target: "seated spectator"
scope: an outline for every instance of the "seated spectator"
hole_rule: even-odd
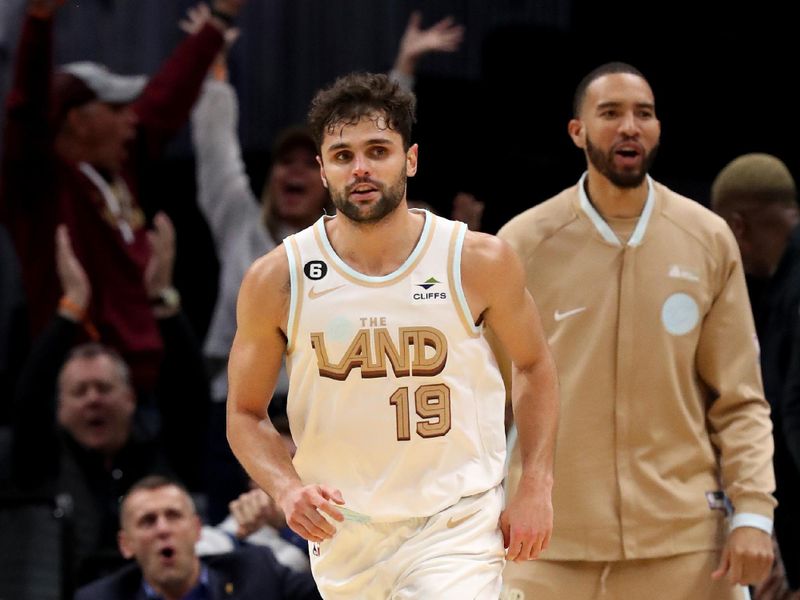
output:
[[[197,554],[203,556],[224,553],[246,545],[256,545],[269,547],[278,562],[294,571],[305,572],[310,571],[307,542],[301,538],[296,539],[286,523],[285,517],[272,499],[262,490],[254,486],[230,503],[230,515],[217,526],[203,526],[201,538],[196,547]]]
[[[278,563],[268,548],[253,546],[230,553],[199,559],[194,546],[200,538],[201,523],[189,494],[179,483],[163,477],[149,476],[133,485],[123,501],[118,538],[120,553],[136,563],[77,590],[75,600],[121,600],[145,598],[159,598],[164,600],[199,599],[213,600],[233,597],[244,600],[293,600],[316,599],[320,597],[310,574],[293,572]]]
[[[144,172],[187,119],[208,69],[223,44],[223,33],[239,10],[244,0],[213,0],[214,14],[207,17],[195,35],[187,36],[149,81],[144,76],[126,77],[114,74],[99,64],[83,62],[63,66],[52,74],[52,17],[65,0],[28,0],[11,91],[8,96],[0,193],[0,218],[6,223],[20,259],[33,334],[41,333],[50,321],[60,297],[52,256],[53,234],[58,223],[66,224],[77,254],[96,289],[86,311],[103,341],[119,350],[131,368],[135,387],[153,389],[162,351],[162,340],[150,309],[151,300],[140,282],[150,253],[145,234],[145,220],[139,197]]]
[[[288,527],[285,516],[273,499],[257,486],[253,480],[249,480],[250,490],[243,493],[229,504],[230,514],[216,527],[204,526],[201,538],[196,547],[199,555],[217,554],[230,551],[242,544],[260,545],[269,547],[279,562],[293,570],[306,572],[310,570],[307,542]],[[289,451],[293,455],[296,449],[288,429],[288,423],[278,423],[281,436]]]
[[[85,316],[92,292],[87,276],[72,250],[66,228],[57,229],[57,270],[64,292],[58,313],[36,342],[20,377],[14,409],[13,471],[16,485],[25,492],[67,496],[71,499],[74,540],[75,577],[78,582],[89,580],[121,564],[115,541],[119,511],[119,500],[133,483],[149,473],[176,474],[195,489],[200,488],[207,408],[210,402],[198,344],[178,306],[157,306],[152,309],[165,343],[165,355],[154,398],[137,398],[131,383],[129,367],[115,350],[95,342],[72,347],[81,329],[88,335],[97,335]],[[171,225],[164,215],[157,216],[145,289],[170,281],[174,243]]]

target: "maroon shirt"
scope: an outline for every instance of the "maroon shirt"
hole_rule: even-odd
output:
[[[0,217],[7,224],[21,262],[33,334],[40,332],[54,315],[61,292],[55,266],[55,228],[60,223],[66,223],[76,253],[92,284],[92,296],[88,315],[100,333],[102,341],[117,348],[131,365],[137,386],[151,387],[157,373],[162,344],[142,280],[150,252],[142,222],[134,222],[133,243],[126,243],[112,220],[100,191],[75,164],[59,157],[54,150],[55,128],[50,119],[52,60],[52,20],[28,16],[23,26],[13,86],[8,95],[0,196]],[[141,96],[131,105],[138,118],[138,130],[121,173],[130,190],[136,213],[141,214],[137,195],[140,172],[147,162],[157,157],[165,144],[187,120],[207,72],[224,41],[221,33],[208,23],[195,35],[187,36],[148,83]]]

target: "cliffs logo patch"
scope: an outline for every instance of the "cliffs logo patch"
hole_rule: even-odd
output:
[[[440,282],[433,277],[429,277],[424,283],[417,284],[417,286],[423,288],[424,290],[428,290]]]
[[[413,300],[434,301],[443,301],[447,299],[447,292],[442,289],[441,282],[434,277],[430,277],[422,283],[415,284],[412,296]]]

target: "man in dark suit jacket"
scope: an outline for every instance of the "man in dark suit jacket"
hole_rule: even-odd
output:
[[[251,547],[201,560],[196,554],[194,546],[200,536],[201,524],[189,494],[180,484],[160,476],[149,476],[134,485],[123,500],[121,512],[121,527],[118,537],[120,550],[126,558],[134,558],[136,563],[79,589],[74,600],[210,600],[225,599],[290,600],[320,599],[311,574],[293,572],[278,563],[267,547]]]
[[[760,357],[765,395],[770,404],[775,448],[773,461],[776,479],[775,498],[779,501],[775,513],[775,531],[789,586],[794,591],[800,590],[800,386],[800,299],[800,212],[798,208],[796,184],[788,167],[777,157],[761,153],[741,155],[723,168],[714,181],[711,194],[712,208],[728,222],[737,240],[748,279],[748,285],[760,348]]]

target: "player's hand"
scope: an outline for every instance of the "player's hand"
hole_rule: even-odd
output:
[[[768,576],[774,560],[774,555],[771,537],[765,532],[756,528],[744,526],[732,530],[724,547],[718,568],[711,575],[713,580],[718,580],[727,575],[728,580],[733,584],[748,585],[758,584]]]
[[[550,486],[538,485],[522,479],[516,493],[500,516],[500,525],[506,549],[506,559],[510,561],[534,560],[549,546],[553,525],[553,512]]]
[[[336,532],[336,528],[324,517],[323,513],[340,522],[345,520],[343,514],[336,508],[336,504],[343,505],[344,500],[339,490],[329,486],[314,484],[295,488],[280,499],[279,503],[286,517],[287,523],[292,530],[305,539],[312,542],[320,542],[326,539],[330,539]]]

